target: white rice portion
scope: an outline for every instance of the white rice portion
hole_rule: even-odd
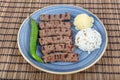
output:
[[[92,28],[88,28],[84,29],[78,32],[75,38],[75,45],[79,47],[77,48],[79,48],[84,51],[88,51],[86,52],[90,53],[96,49],[100,48],[101,42],[102,44],[102,39],[100,33],[94,29]]]

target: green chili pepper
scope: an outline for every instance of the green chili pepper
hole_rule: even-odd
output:
[[[43,58],[41,58],[36,54],[36,49],[38,36],[38,27],[36,21],[30,17],[30,23],[31,27],[30,40],[30,54],[32,57],[33,58],[37,61],[43,63],[45,62],[41,59]]]

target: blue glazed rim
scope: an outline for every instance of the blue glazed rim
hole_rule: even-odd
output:
[[[19,41],[20,43],[19,38],[20,32],[22,27],[26,21],[26,19],[27,21],[29,17],[27,17],[21,25],[19,30],[18,33],[17,41],[19,49],[22,55],[25,59],[27,61],[33,66],[38,69],[49,73],[58,74],[70,74],[82,71],[92,66],[93,65],[101,58],[105,51],[107,46],[108,40],[107,36],[107,32],[103,24],[99,19],[99,18],[87,10],[83,8],[69,5],[52,5],[54,6],[49,6],[38,10],[31,14],[32,15],[37,12],[41,10],[43,10],[50,7],[51,8],[56,7],[60,6],[58,7],[64,7],[62,6],[66,7],[64,6],[69,7],[73,7],[79,9],[81,9],[87,12],[88,13],[89,13],[95,16],[97,19],[102,25],[104,29],[106,36],[105,34],[106,40],[105,46],[102,52],[98,58],[92,63],[85,67],[81,69],[79,69],[72,71],[67,71],[63,72],[57,71],[47,70],[37,65],[36,65],[27,58],[24,54],[20,46],[20,45]]]

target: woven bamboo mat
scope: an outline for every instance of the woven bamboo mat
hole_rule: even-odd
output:
[[[11,79],[18,80],[65,80],[119,80],[120,78],[120,0],[25,0],[0,0],[0,80],[13,80]],[[21,55],[18,49],[17,42],[17,34],[20,26],[24,19],[31,13],[43,7],[45,7],[51,5],[55,5],[57,4],[63,4],[74,5],[82,7],[89,10],[100,18],[104,24],[107,30],[108,34],[108,38],[109,40],[107,49],[103,57],[93,66],[85,71],[74,74],[68,75],[56,75],[43,72],[38,70],[33,67],[28,63],[25,60]]]

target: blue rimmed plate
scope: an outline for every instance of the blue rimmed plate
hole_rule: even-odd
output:
[[[29,17],[25,19],[20,28],[18,34],[18,38],[17,38],[19,49],[23,57],[33,66],[39,69],[40,70],[50,73],[59,74],[69,74],[78,72],[86,69],[90,67],[98,61],[102,56],[103,55],[107,45],[107,33],[105,28],[101,21],[93,14],[90,12],[82,8],[73,6],[63,5],[54,5],[56,6],[51,6],[40,9],[31,14],[31,17],[37,21],[37,24],[40,20],[40,18],[39,18],[41,14],[58,14],[67,12],[71,14],[72,18],[71,21],[73,21],[75,17],[79,14],[83,13],[87,14],[92,17],[94,18],[94,24],[93,28],[95,29],[101,34],[102,38],[102,43],[100,48],[98,49],[97,49],[90,54],[89,54],[86,52],[84,52],[77,48],[75,48],[74,52],[78,53],[79,57],[79,61],[77,62],[58,62],[43,64],[36,61],[32,58],[31,57],[29,53],[29,45],[30,41],[29,43],[30,35],[30,26],[29,21],[30,21]],[[75,36],[77,32],[74,27],[74,26],[71,28],[72,32],[73,42],[75,37]],[[38,43],[37,48],[37,52],[38,56],[42,56],[42,54],[40,50],[41,47]]]

